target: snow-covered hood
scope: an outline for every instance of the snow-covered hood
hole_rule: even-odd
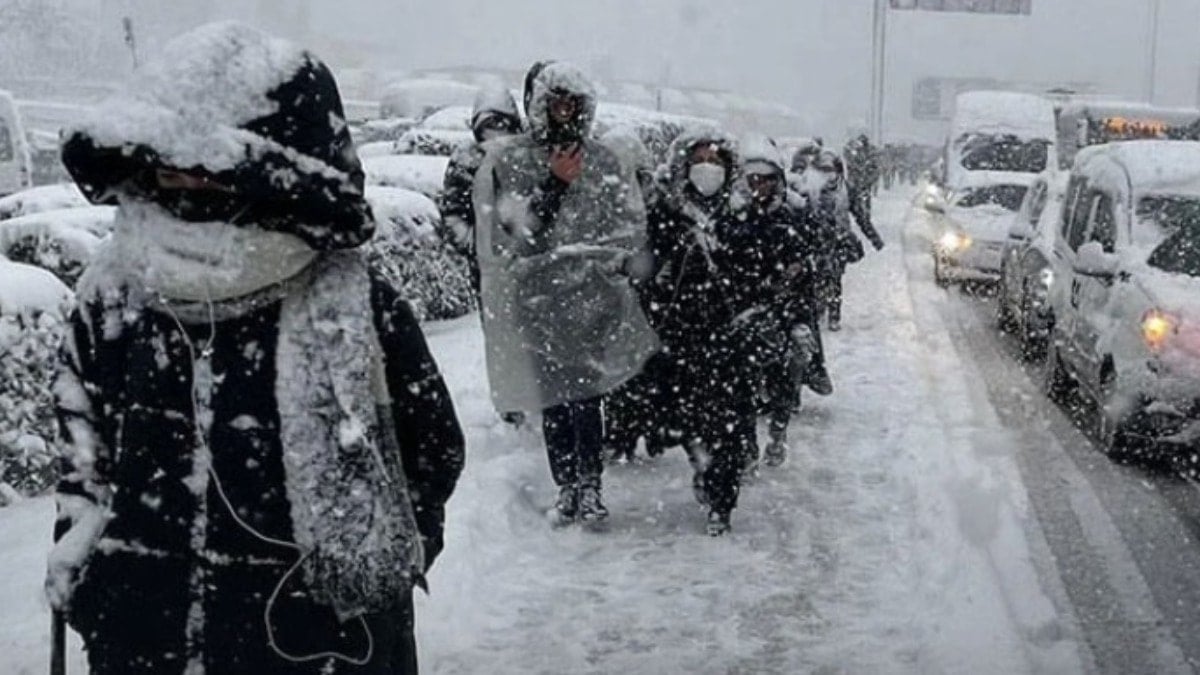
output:
[[[1000,205],[987,204],[975,207],[967,208],[951,206],[946,209],[946,214],[953,224],[975,240],[991,242],[1001,242],[1006,240],[1016,214]]]
[[[596,89],[589,79],[576,67],[567,63],[555,62],[547,65],[534,77],[530,91],[530,98],[527,111],[529,127],[534,139],[540,143],[551,142],[552,131],[549,116],[549,102],[552,97],[565,94],[577,97],[582,102],[582,109],[577,112],[576,122],[580,138],[587,138],[590,134],[596,118],[597,100]]]
[[[126,90],[98,106],[85,121],[64,131],[63,162],[88,198],[95,203],[116,204],[117,194],[149,169],[164,168],[199,174],[233,187],[242,199],[252,206],[257,225],[297,235],[313,248],[325,250],[358,246],[372,235],[373,223],[363,195],[362,172],[349,131],[335,81],[329,69],[313,55],[292,44],[234,22],[207,25],[171,41],[157,60],[144,66]]]

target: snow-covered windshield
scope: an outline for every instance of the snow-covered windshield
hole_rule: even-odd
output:
[[[1165,238],[1155,247],[1148,260],[1149,265],[1166,272],[1200,277],[1200,196],[1157,195],[1142,198],[1138,205],[1137,214],[1140,223],[1154,225]]]
[[[1015,212],[1019,210],[1023,201],[1028,188],[1020,185],[995,185],[983,187],[963,189],[961,196],[955,201],[955,205],[961,208],[974,208],[989,205],[999,206],[1009,211]]]
[[[1012,135],[981,135],[969,136],[962,144],[961,163],[965,169],[973,171],[1003,171],[1027,173],[1039,173],[1045,170],[1048,164],[1048,154],[1049,141],[1039,139],[1035,140],[1025,140]]]

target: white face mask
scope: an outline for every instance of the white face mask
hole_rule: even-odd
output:
[[[726,185],[727,173],[725,168],[719,165],[705,162],[693,165],[689,170],[688,179],[698,192],[705,197],[711,197],[717,194]]]
[[[285,280],[300,272],[314,260],[317,254],[298,238],[292,235],[236,226],[221,222],[197,223],[182,221],[157,205],[127,200],[121,204],[117,215],[114,239],[130,269],[139,274],[148,289],[174,300],[193,301],[218,301],[244,296]]]

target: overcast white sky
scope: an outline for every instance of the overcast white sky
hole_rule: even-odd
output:
[[[634,79],[657,81],[667,73],[678,83],[738,89],[793,104],[825,126],[864,117],[869,89],[871,0],[409,0],[343,0],[337,3],[316,1],[313,25],[358,35],[387,48],[396,67],[419,67],[481,63],[520,67],[540,57],[564,58]],[[893,128],[915,131],[908,122],[913,78],[925,76],[988,76],[1019,80],[1095,82],[1109,92],[1139,98],[1145,90],[1150,0],[1034,0],[1032,17],[995,17],[924,12],[892,12],[890,25],[888,121]],[[1200,71],[1200,0],[1162,0],[1157,102],[1181,105],[1196,105]]]
[[[837,136],[867,116],[871,54],[871,0],[172,0],[168,14],[177,16],[192,2],[214,16],[251,14],[266,7],[272,18],[266,28],[287,35],[294,27],[279,24],[304,13],[294,7],[309,3],[310,38],[335,65],[358,65],[364,54],[378,68],[399,69],[482,64],[522,69],[537,58],[567,59],[616,78],[727,88],[788,103],[808,116],[816,128],[803,132]],[[891,12],[887,122],[893,134],[938,137],[940,126],[910,121],[913,81],[923,77],[986,77],[1044,82],[1091,81],[1106,92],[1140,100],[1146,90],[1150,0],[1033,0],[1033,16],[1011,17],[923,12]],[[1200,0],[1162,0],[1157,103],[1196,106],[1200,81]],[[162,14],[164,0],[61,0],[131,7],[150,6]],[[363,48],[340,49],[331,45],[354,42]]]

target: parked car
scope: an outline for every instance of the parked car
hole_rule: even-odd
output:
[[[88,207],[89,203],[74,183],[60,183],[31,188],[0,198],[0,220],[4,220],[54,210]]]
[[[362,161],[368,185],[403,188],[417,192],[435,200],[442,190],[445,173],[450,158],[439,156],[405,155],[366,157]]]
[[[46,211],[0,221],[0,256],[10,261],[33,265],[52,273],[68,286],[73,286],[105,237],[112,231],[115,208],[106,206],[85,207]]]
[[[962,179],[962,186],[943,200],[926,205],[932,216],[934,275],[938,285],[946,286],[955,281],[994,281],[999,280],[1004,249],[1012,219],[1021,206],[1031,183],[1037,178],[1036,174],[1001,172],[974,172]]]
[[[1054,319],[1045,367],[1045,389],[1054,398],[1062,400],[1075,390],[1094,405],[1095,430],[1104,450],[1114,456],[1176,448],[1190,450],[1177,456],[1191,457],[1200,436],[1200,142],[1136,141],[1088,148],[1079,153],[1071,173],[1062,211],[1056,227],[1052,262],[1055,281],[1049,299]]]
[[[21,117],[13,97],[9,92],[0,90],[0,197],[32,187],[33,183],[33,168],[29,145]]]
[[[1048,300],[1054,277],[1051,262],[1053,256],[1054,226],[1060,217],[1067,183],[1067,173],[1037,177],[1027,194],[1011,225],[1003,251],[997,301],[999,326],[1004,330],[1013,332],[1020,340],[1023,354],[1028,358],[1036,360],[1043,357],[1053,319]]]

